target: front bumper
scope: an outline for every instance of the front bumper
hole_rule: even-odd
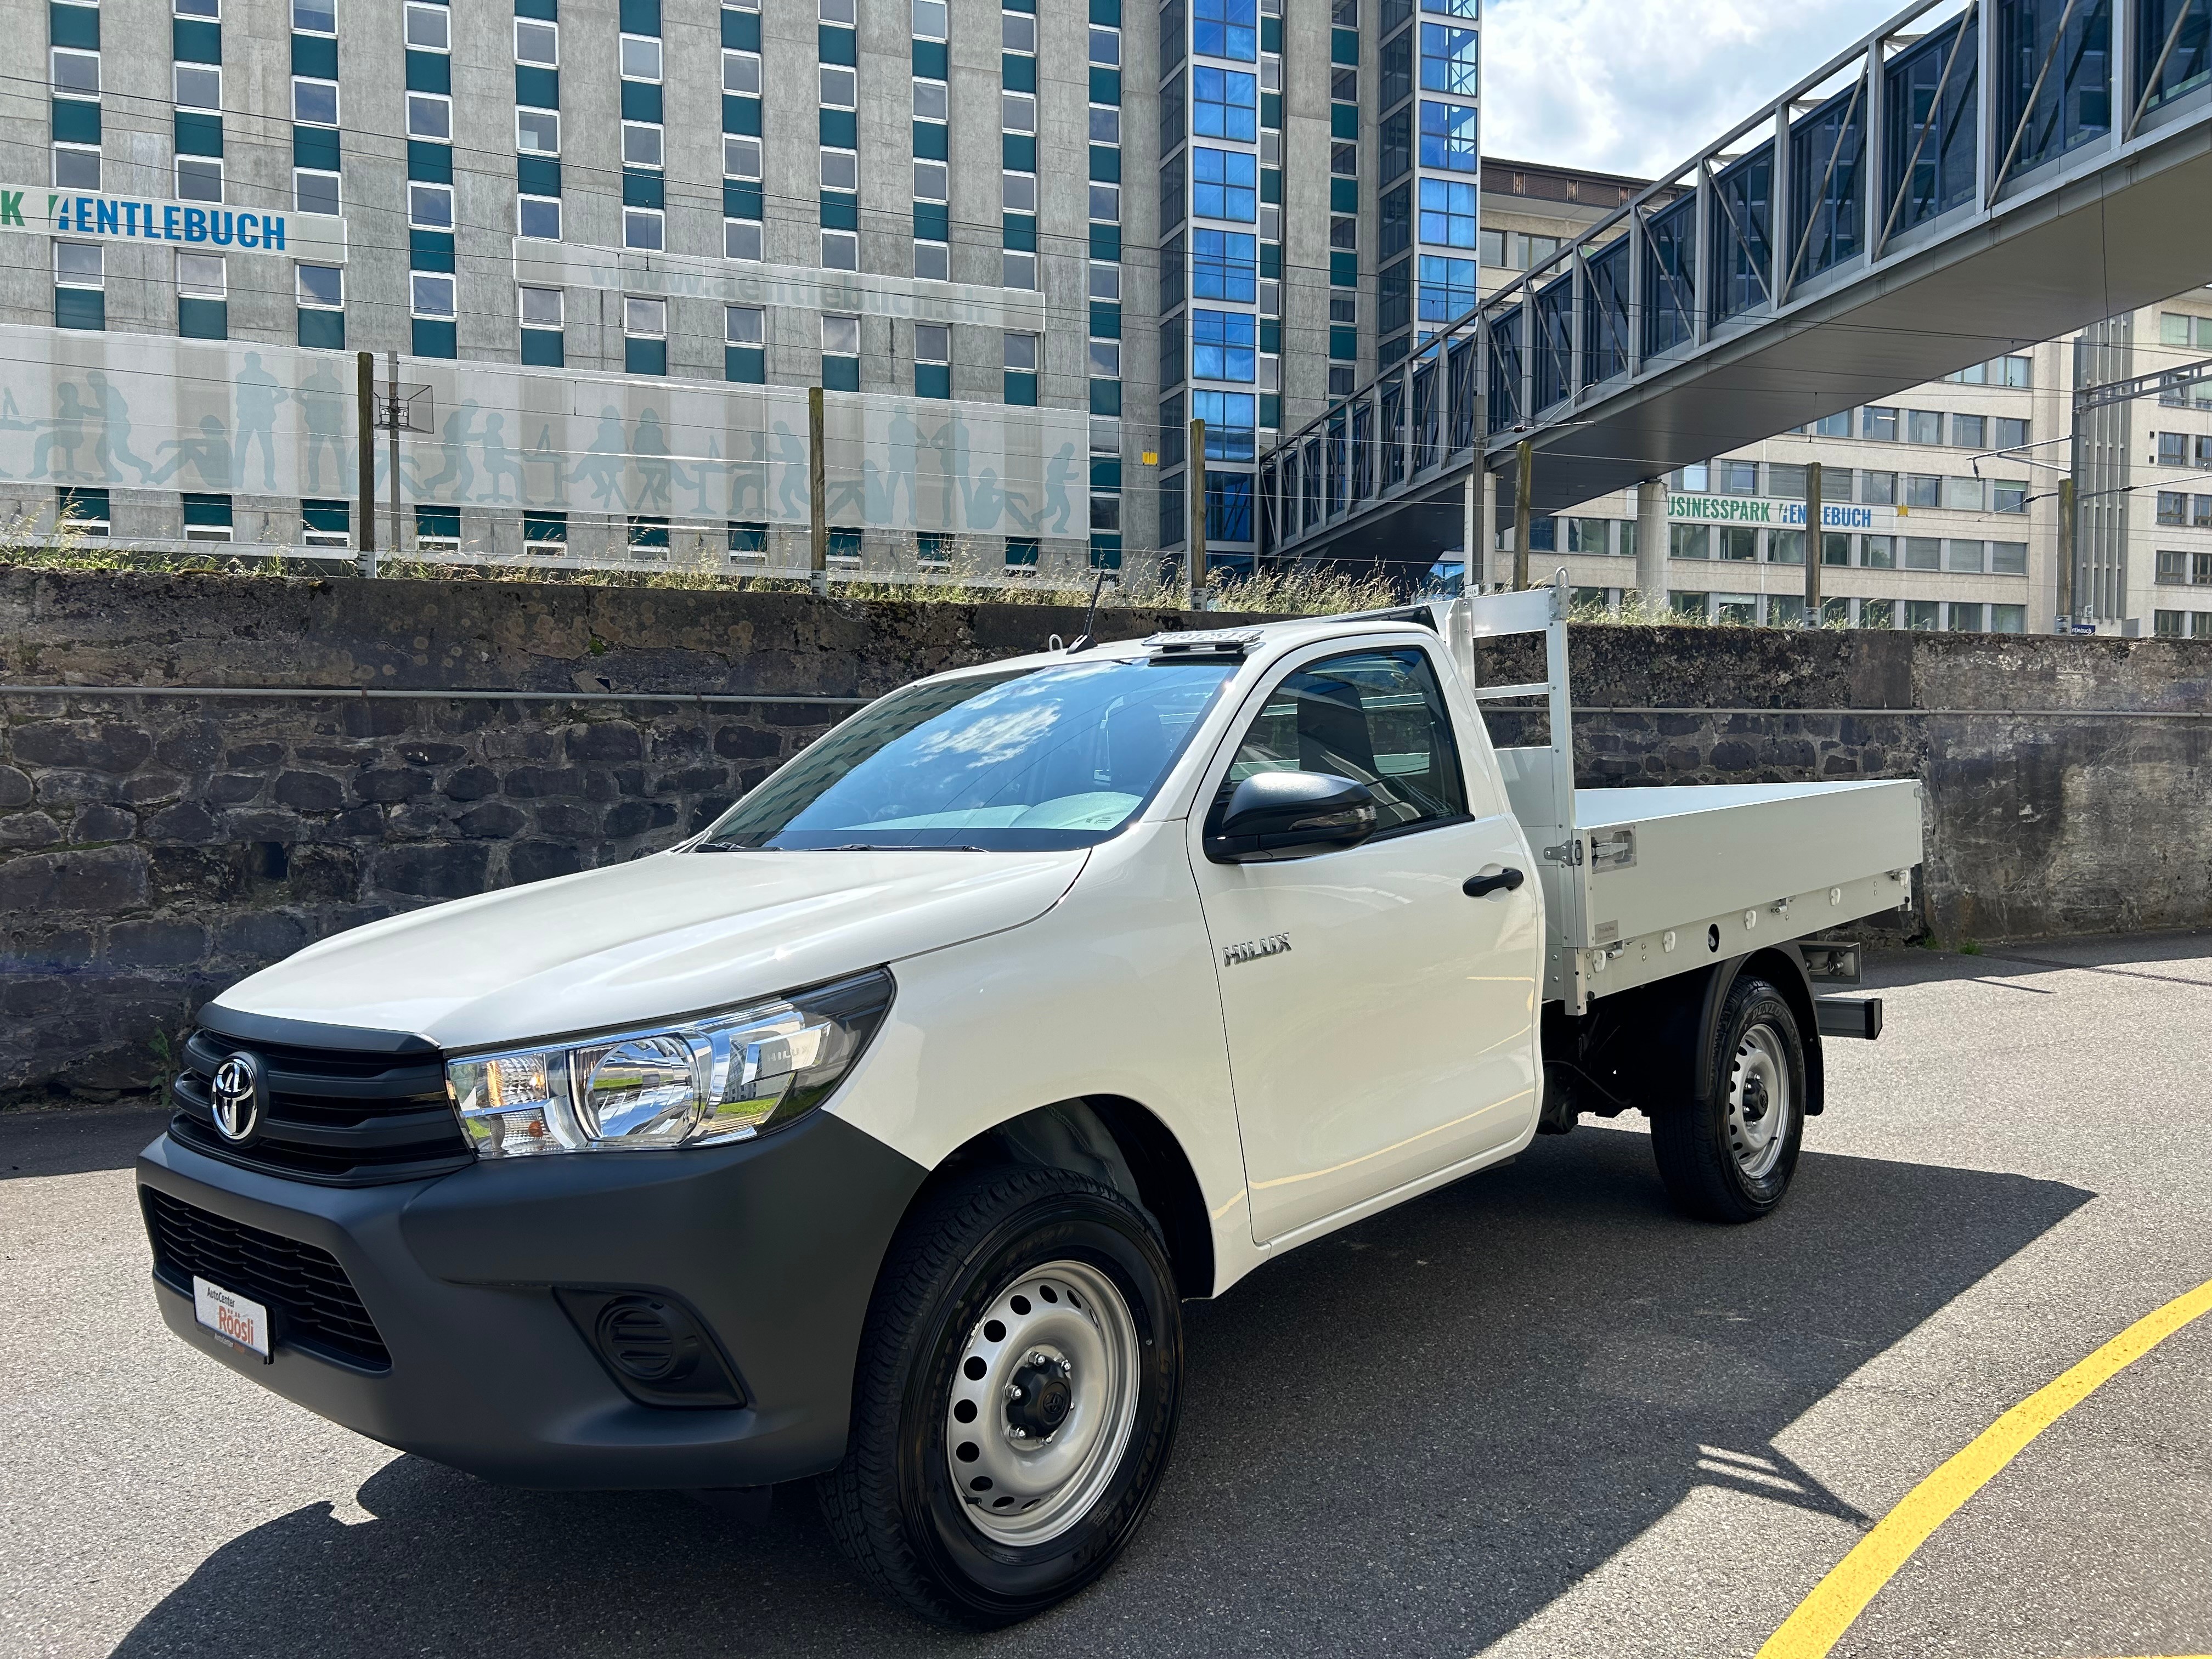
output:
[[[365,1188],[326,1188],[260,1174],[198,1154],[164,1134],[137,1162],[139,1183],[222,1218],[327,1250],[343,1268],[390,1353],[389,1369],[375,1371],[286,1344],[281,1323],[271,1362],[240,1352],[197,1323],[191,1297],[155,1279],[163,1320],[184,1340],[296,1403],[380,1442],[499,1482],[542,1488],[696,1488],[766,1485],[821,1472],[843,1455],[860,1334],[883,1253],[926,1172],[889,1146],[820,1111],[773,1135],[733,1146],[664,1153],[574,1154],[481,1164],[441,1179]],[[684,1303],[705,1325],[743,1389],[744,1406],[685,1408],[641,1404],[622,1388],[556,1297],[555,1289],[653,1291]]]

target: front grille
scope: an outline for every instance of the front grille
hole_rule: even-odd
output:
[[[275,1341],[369,1370],[389,1370],[391,1356],[343,1268],[328,1251],[225,1218],[149,1187],[142,1193],[158,1279],[183,1295],[191,1296],[194,1274],[270,1307]]]
[[[326,1185],[358,1186],[417,1179],[450,1172],[473,1161],[472,1152],[447,1097],[442,1057],[420,1039],[398,1039],[396,1053],[240,1039],[203,1026],[185,1043],[183,1068],[173,1083],[173,1135],[193,1149],[250,1168]],[[258,1133],[241,1146],[216,1133],[210,1103],[210,1079],[226,1059],[244,1049],[262,1063],[270,1099]]]

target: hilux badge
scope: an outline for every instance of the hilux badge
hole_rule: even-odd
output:
[[[1227,967],[1288,952],[1291,948],[1288,934],[1276,934],[1258,940],[1243,942],[1226,947],[1223,950],[1223,966]]]
[[[210,1092],[212,1117],[216,1132],[232,1144],[242,1144],[253,1137],[259,1127],[262,1090],[258,1063],[253,1055],[241,1051],[228,1057],[214,1073]]]

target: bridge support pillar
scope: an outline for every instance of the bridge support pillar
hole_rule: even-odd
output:
[[[1667,488],[1664,477],[1640,482],[1637,488],[1636,549],[1636,578],[1642,610],[1648,617],[1663,615],[1668,608],[1667,577],[1669,535],[1667,514]]]
[[[1498,475],[1486,466],[1478,467],[1480,499],[1474,543],[1469,556],[1468,570],[1470,581],[1475,585],[1474,591],[1483,591],[1483,586],[1499,580],[1493,567],[1498,540]]]

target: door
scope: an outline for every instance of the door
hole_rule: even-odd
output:
[[[1408,644],[1294,659],[1267,693],[1213,784],[1205,827],[1216,823],[1236,783],[1262,770],[1334,773],[1366,784],[1380,800],[1382,829],[1363,845],[1279,862],[1228,864],[1209,861],[1194,812],[1193,856],[1220,987],[1256,1239],[1265,1243],[1514,1139],[1536,1111],[1534,1034],[1540,989],[1540,897],[1522,835],[1486,773],[1468,777],[1429,648]],[[1462,890],[1471,878],[1519,869],[1521,884],[1472,897]]]

